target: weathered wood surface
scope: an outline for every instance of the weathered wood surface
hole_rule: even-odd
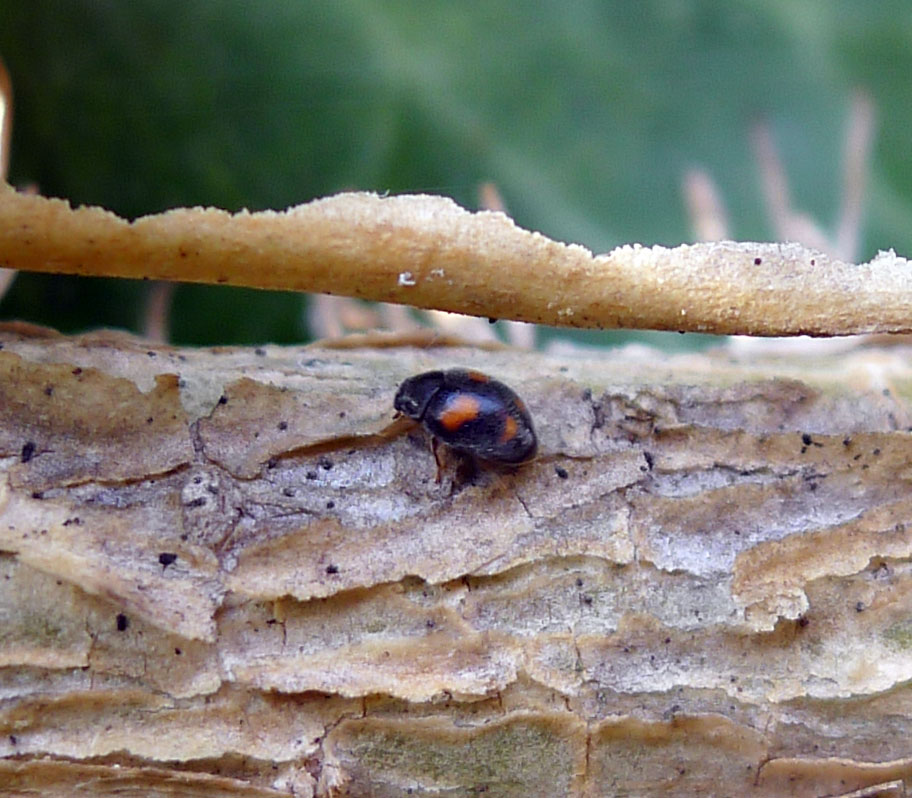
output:
[[[367,193],[342,193],[281,211],[231,213],[211,208],[178,208],[129,222],[99,207],[72,208],[67,201],[20,193],[0,182],[0,267],[71,274],[171,280],[327,293],[490,317],[580,328],[631,328],[766,336],[912,332],[912,265],[890,249],[866,263],[852,264],[795,243],[705,242],[674,247],[626,245],[597,255],[577,244],[566,244],[521,228],[502,212],[469,212],[445,197],[425,195],[379,196]]]
[[[294,348],[176,350],[109,333],[69,338],[8,326],[0,339],[0,794],[96,795],[396,796],[837,795],[881,783],[880,795],[903,795],[912,767],[912,347],[860,347],[835,355],[739,358],[726,351],[673,357],[641,348],[606,354],[543,355],[450,346],[317,346]],[[541,458],[513,472],[470,469],[451,459],[438,486],[433,458],[421,428],[383,438],[398,381],[424,368],[457,365],[480,368],[514,385],[535,414]]]

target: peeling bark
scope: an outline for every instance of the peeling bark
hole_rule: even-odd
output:
[[[364,338],[359,345],[179,351],[110,332],[71,338],[9,324],[0,333],[0,794],[97,795],[134,790],[153,795],[572,795],[902,795],[912,776],[912,372],[909,345],[857,347],[837,355],[737,356],[727,351],[674,357],[638,347],[607,354],[546,355]],[[482,369],[516,388],[535,417],[542,451],[536,461],[516,469],[479,468],[448,456],[441,484],[422,428],[390,429],[392,396],[402,378],[424,369],[459,365]]]

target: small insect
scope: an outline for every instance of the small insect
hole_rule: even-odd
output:
[[[521,399],[506,385],[480,372],[469,370],[452,369],[444,371],[430,371],[408,378],[400,385],[394,400],[394,407],[400,413],[422,423],[434,438],[436,459],[436,444],[438,440],[455,450],[489,462],[508,464],[520,464],[533,458],[537,449],[537,441],[530,414]]]

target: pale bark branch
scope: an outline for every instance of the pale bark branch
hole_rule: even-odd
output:
[[[183,351],[108,332],[73,338],[9,325],[0,331],[0,794],[108,794],[296,796],[430,794],[531,796],[690,795],[899,795],[912,778],[912,632],[908,616],[912,589],[912,348],[857,347],[833,356],[739,357],[726,352],[669,357],[641,347],[603,354],[547,355],[370,336],[333,345]],[[441,484],[422,429],[385,435],[397,382],[422,369],[454,365],[479,367],[516,387],[534,415],[541,443],[540,459],[513,471],[469,467],[450,457]]]
[[[22,194],[8,187],[0,189],[0,267],[51,272],[199,282],[330,293],[489,317],[575,327],[655,329],[772,336],[805,334],[821,336],[912,331],[912,266],[890,250],[865,264],[846,263],[796,244],[715,242],[669,248],[624,246],[604,255],[594,255],[579,245],[566,245],[520,228],[501,212],[470,213],[443,197],[340,194],[281,212],[231,214],[213,209],[180,209],[128,222],[98,208],[71,208],[66,202]]]

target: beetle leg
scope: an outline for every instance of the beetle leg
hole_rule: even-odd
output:
[[[437,438],[432,436],[431,441],[431,447],[437,468],[435,482],[440,485],[442,476],[443,466],[439,453],[439,442]]]

